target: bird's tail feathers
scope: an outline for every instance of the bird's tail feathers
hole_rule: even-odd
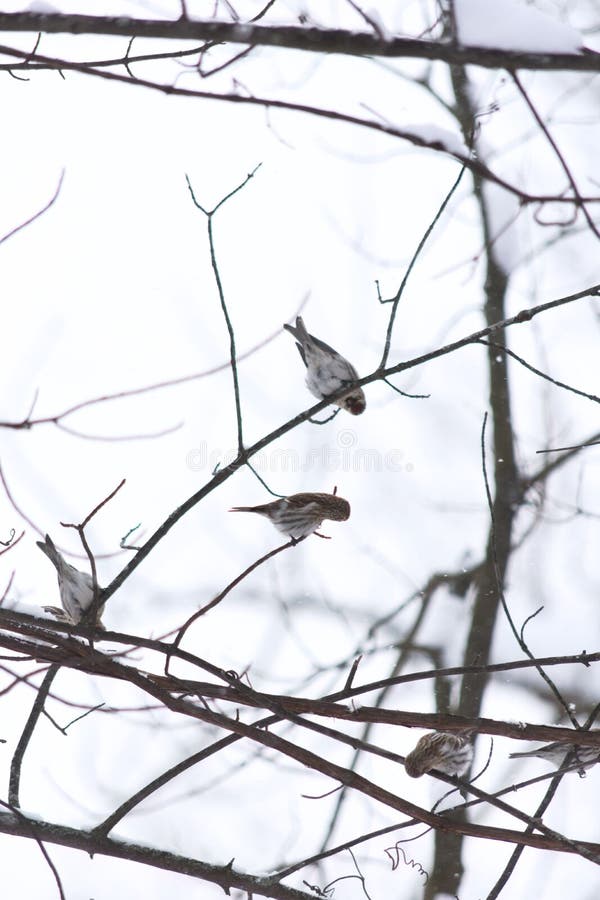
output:
[[[266,504],[253,506],[249,506],[235,507],[230,509],[230,511],[235,511],[248,512],[255,513],[268,516],[270,513],[272,508],[270,503]]]
[[[290,332],[301,344],[311,339],[310,338],[303,321],[302,316],[297,316],[295,327],[288,324],[284,324],[284,329]]]
[[[37,545],[51,561],[56,568],[58,568],[62,565],[63,561],[61,554],[56,548],[51,538],[46,533],[44,542],[38,541]]]

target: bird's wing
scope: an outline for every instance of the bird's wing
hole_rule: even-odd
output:
[[[313,343],[321,350],[327,353],[343,359],[340,354],[329,345],[323,341],[311,334],[307,335]]]
[[[307,363],[305,351],[303,345],[299,343],[296,343],[296,346],[303,362],[306,368],[307,366],[308,368],[308,363]]]

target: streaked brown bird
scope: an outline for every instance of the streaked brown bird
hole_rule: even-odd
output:
[[[577,745],[566,742],[553,742],[528,751],[510,753],[510,758],[517,758],[536,757],[551,763],[558,768],[562,765],[568,752],[572,750],[574,751],[569,764],[581,775],[585,775],[585,769],[591,767],[600,761],[600,746]]]
[[[302,318],[298,315],[295,327],[287,324],[282,326],[293,335],[297,342],[297,347],[307,370],[306,384],[310,392],[319,399],[324,399],[342,389],[345,385],[358,380],[359,376],[352,364],[326,343],[308,333]],[[345,395],[335,401],[336,405],[355,415],[363,413],[366,407],[366,400],[362,388],[354,387]]]
[[[273,523],[278,530],[288,535],[294,540],[298,540],[315,532],[325,519],[336,521],[344,521],[349,518],[351,509],[348,501],[334,494],[302,492],[266,504],[247,507],[236,507],[229,510],[257,513],[266,517]]]
[[[473,728],[457,733],[451,733],[436,731],[421,737],[412,751],[407,756],[405,760],[405,770],[410,777],[417,778],[434,769],[449,775],[462,775],[469,769],[473,756],[473,747],[472,742]]]
[[[57,550],[50,537],[46,534],[44,542],[36,542],[38,546],[50,560],[56,569],[61,603],[68,620],[74,624],[79,623],[92,603],[94,595],[93,580],[90,574],[80,571],[73,566],[67,563],[61,553]],[[96,627],[104,628],[101,620],[104,604],[98,610],[96,616]]]

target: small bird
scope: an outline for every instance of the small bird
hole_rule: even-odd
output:
[[[581,775],[585,775],[585,770],[600,761],[600,746],[577,745],[566,742],[553,742],[528,751],[511,753],[510,758],[536,757],[552,763],[559,769],[569,751],[574,751],[570,764]]]
[[[234,507],[230,511],[254,512],[269,518],[278,530],[288,535],[295,541],[314,533],[325,519],[337,521],[346,521],[350,515],[350,503],[334,494],[305,492],[292,495],[266,504],[248,507]]]
[[[301,357],[307,369],[306,384],[310,392],[319,399],[324,399],[343,388],[346,384],[358,380],[359,376],[350,362],[325,343],[307,332],[302,317],[298,316],[294,327],[285,323],[283,327],[294,336]],[[354,415],[362,414],[366,407],[366,400],[362,388],[354,387],[344,396],[336,400],[335,404]]]
[[[90,574],[80,571],[66,562],[61,553],[57,550],[50,537],[46,534],[44,542],[36,542],[38,546],[50,560],[56,569],[61,602],[67,618],[74,624],[79,624],[92,602],[94,596],[93,585],[93,580]],[[104,603],[98,610],[96,616],[96,626],[102,628],[101,616],[104,608]]]
[[[462,775],[469,769],[473,756],[473,747],[471,739],[474,729],[467,729],[460,733],[433,732],[421,737],[414,748],[405,759],[405,770],[410,777],[417,778],[434,769],[449,775]]]

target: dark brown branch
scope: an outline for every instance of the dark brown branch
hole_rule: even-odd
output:
[[[583,842],[572,842],[556,835],[540,823],[539,827],[547,833],[540,836],[545,843],[539,844],[537,835],[525,835],[510,830],[473,825],[463,822],[456,822],[431,813],[401,798],[363,777],[320,757],[316,754],[270,732],[208,710],[166,697],[149,685],[147,679],[137,677],[137,673],[132,673],[131,681],[154,696],[162,696],[168,707],[253,740],[262,745],[278,751],[307,767],[312,768],[365,794],[375,800],[443,831],[456,831],[463,834],[513,842],[518,835],[517,843],[524,841],[529,846],[538,846],[570,852],[577,852],[589,859],[600,861],[600,846]],[[303,726],[326,733],[327,729],[315,729],[315,724],[306,720],[299,720]],[[339,733],[338,739],[344,738],[350,743],[353,739]]]
[[[112,631],[105,631],[96,640],[131,645],[175,656],[183,661],[206,670],[226,683],[228,687],[186,679],[146,674],[156,685],[175,692],[192,693],[266,709],[275,704],[290,712],[329,716],[350,721],[381,723],[453,731],[476,727],[480,733],[533,741],[562,741],[575,744],[581,740],[580,733],[570,728],[523,723],[512,723],[484,718],[474,720],[461,716],[385,709],[365,706],[355,709],[340,705],[341,701],[379,690],[384,687],[442,676],[485,673],[543,666],[578,664],[586,667],[600,660],[600,652],[525,660],[481,666],[468,666],[416,672],[337,691],[319,700],[270,694],[254,691],[241,683],[234,675],[182,649],[154,639]],[[54,632],[56,642],[61,639],[62,633],[85,636],[87,632],[83,628],[56,621],[42,620],[16,611],[0,609],[0,645],[44,659],[51,663],[60,662],[63,666],[128,681],[131,670],[127,665],[119,669],[115,659],[81,644],[74,644],[67,639],[58,647],[48,643],[49,633]],[[27,644],[22,638],[13,638],[7,633],[11,628],[44,642]],[[600,746],[600,731],[586,734],[586,743]]]
[[[600,862],[600,846],[566,839],[540,823],[535,826],[544,832],[541,839],[550,843],[539,845],[537,835],[524,835],[510,830],[475,826],[468,823],[451,821],[442,816],[431,813],[401,798],[363,777],[323,758],[307,749],[266,731],[182,700],[177,700],[153,683],[151,679],[128,666],[128,681],[163,702],[170,710],[195,718],[254,741],[275,750],[309,768],[314,769],[362,793],[383,804],[420,820],[442,831],[520,843],[524,840],[530,846],[542,846],[567,852],[576,852],[591,860]],[[356,739],[285,712],[285,717],[309,729],[352,745],[356,744]],[[119,664],[105,658],[103,662],[107,675],[122,668]],[[395,756],[387,751],[369,747],[384,756]],[[243,693],[253,692],[239,681],[238,686]],[[523,819],[523,814],[506,806],[514,814]],[[273,710],[278,713],[278,704],[270,704]]]
[[[322,859],[328,858],[339,853],[348,847],[353,847],[377,837],[408,828],[421,823],[414,819],[410,819],[363,834],[358,837],[339,845],[285,867],[276,873],[278,878],[282,879],[299,870]],[[555,777],[555,773],[551,772],[516,784],[511,784],[490,796],[497,797],[520,790],[531,785],[550,780]],[[482,803],[482,799],[476,798],[445,810],[446,815],[464,808],[477,806]],[[520,845],[522,849],[524,845]]]
[[[20,807],[19,795],[22,761],[42,711],[52,683],[59,670],[60,665],[52,665],[48,670],[41,684],[26,723],[12,758],[10,770],[8,799],[11,806]]]
[[[306,701],[260,694],[256,692],[234,679],[238,696],[229,697],[236,702],[262,705],[278,711],[279,715],[268,720],[273,721],[283,717],[333,738],[356,747],[360,744],[363,749],[397,761],[403,760],[398,755],[352,738],[340,732],[317,725],[298,718],[297,713],[291,712],[294,710],[319,714],[332,715],[337,718],[350,718],[354,720],[373,721],[372,717],[362,715],[366,712],[375,713],[376,720],[382,720],[381,710],[368,710],[350,711],[346,708],[331,704],[329,706],[318,701]],[[149,686],[148,679],[156,685],[156,690],[160,685],[168,690],[182,690],[189,692],[194,686],[191,682],[145,675],[129,667],[124,667],[94,651],[91,657],[99,662],[99,668],[95,668],[99,673],[131,681],[156,696],[155,689]],[[124,804],[100,826],[101,830],[110,827],[146,796],[162,784],[197,761],[215,752],[214,747],[222,748],[228,744],[218,744],[183,762],[140,791]],[[161,698],[171,709],[189,715],[197,715],[196,708],[188,705],[174,707],[172,697]],[[508,812],[517,815],[525,821],[530,822],[529,818],[505,805],[499,804]],[[434,723],[430,721],[426,727],[445,727],[439,722],[440,717],[427,717],[437,719]],[[474,789],[474,793],[489,802],[494,802],[493,798]],[[586,736],[588,743],[593,744],[597,736],[600,741],[600,734],[590,734]],[[550,729],[552,737],[562,737],[560,729]],[[524,728],[520,726],[517,730],[517,737],[526,737]],[[572,743],[578,739],[567,729],[562,730],[567,732]],[[456,728],[456,717],[450,717],[451,728]],[[384,711],[383,721],[391,721],[385,713],[389,711]],[[481,720],[478,724],[480,730],[486,729]],[[83,656],[84,650],[78,645],[76,649]],[[582,853],[588,857],[588,850],[583,847]],[[548,738],[545,734],[537,739]],[[460,722],[460,728],[464,727],[464,722]],[[219,694],[224,697],[223,688]],[[422,716],[419,724],[424,724]],[[344,784],[350,784],[344,779]]]
[[[113,81],[157,91],[170,96],[179,96],[253,106],[269,109],[278,109],[304,113],[320,118],[354,125],[408,141],[415,146],[446,153],[481,178],[496,184],[517,197],[522,204],[543,204],[549,202],[558,204],[577,205],[578,199],[559,195],[533,195],[522,190],[490,170],[486,165],[466,151],[448,145],[438,137],[431,139],[425,137],[416,129],[402,129],[382,120],[366,119],[331,109],[327,109],[275,99],[236,93],[216,93],[176,87],[170,83],[164,84],[105,70],[99,70],[80,64],[37,54],[32,58],[60,70],[71,70]],[[0,46],[0,54],[22,59],[31,56],[23,51],[6,46]],[[580,197],[581,203],[600,203],[600,196]]]
[[[276,900],[314,900],[313,895],[276,883],[270,883],[269,879],[250,875],[233,868],[232,864],[217,866],[189,857],[130,842],[122,842],[107,837],[97,836],[89,832],[36,819],[30,822],[25,816],[18,817],[10,813],[0,813],[0,832],[31,839],[33,829],[39,840],[83,851],[92,857],[97,854],[147,865],[163,870],[175,872],[218,885],[228,893],[235,888],[250,895],[272,898]]]
[[[150,53],[133,56],[127,51],[124,56],[93,60],[80,61],[81,65],[94,68],[100,68],[118,66],[128,66],[134,63],[165,60],[175,60],[197,55],[202,52],[203,47],[199,46],[191,49],[158,53]],[[56,69],[56,65],[45,64],[32,62],[30,55],[27,61],[15,64],[0,64],[0,71],[6,71],[10,70],[35,72]],[[130,40],[128,47],[132,44]],[[130,73],[131,77],[136,77]]]
[[[292,49],[322,54],[329,53],[358,56],[436,60],[452,65],[473,65],[489,68],[578,71],[600,72],[600,55],[590,52],[574,53],[546,53],[519,51],[482,47],[464,47],[458,44],[404,37],[387,37],[383,39],[373,32],[354,32],[338,29],[316,28],[292,26],[269,26],[183,19],[167,21],[121,17],[110,17],[26,12],[0,15],[0,31],[114,35],[186,40],[197,40]]]
[[[216,675],[229,683],[230,689],[207,684],[197,693],[249,706],[276,710],[279,717],[293,721],[298,714],[325,716],[352,722],[374,723],[448,731],[462,731],[473,728],[483,734],[497,735],[523,741],[564,742],[572,744],[581,743],[581,732],[567,727],[551,726],[521,722],[516,723],[480,717],[474,719],[465,716],[436,713],[428,713],[368,706],[352,709],[335,701],[357,695],[362,689],[336,692],[322,700],[315,700],[268,694],[251,689],[232,674],[211,666]],[[27,642],[22,638],[13,637],[9,634],[0,634],[0,645],[18,652],[29,651],[30,655],[56,662],[67,668],[130,682],[155,695],[155,691],[161,691],[159,698],[168,706],[176,701],[173,694],[190,694],[192,687],[199,687],[196,682],[151,674],[117,663],[115,659],[78,642],[66,641],[54,646],[47,643],[48,635],[46,629],[38,628],[39,635],[45,637],[45,643]],[[587,745],[600,747],[600,729],[586,733],[585,741]],[[140,639],[139,646],[160,649],[166,654],[171,649],[170,645],[156,646],[160,642]],[[172,653],[187,661],[207,666],[205,662],[179,649]],[[116,632],[102,632],[102,638],[111,641],[124,637],[131,641],[131,636],[123,636]],[[177,711],[194,716],[195,707],[177,705]]]

